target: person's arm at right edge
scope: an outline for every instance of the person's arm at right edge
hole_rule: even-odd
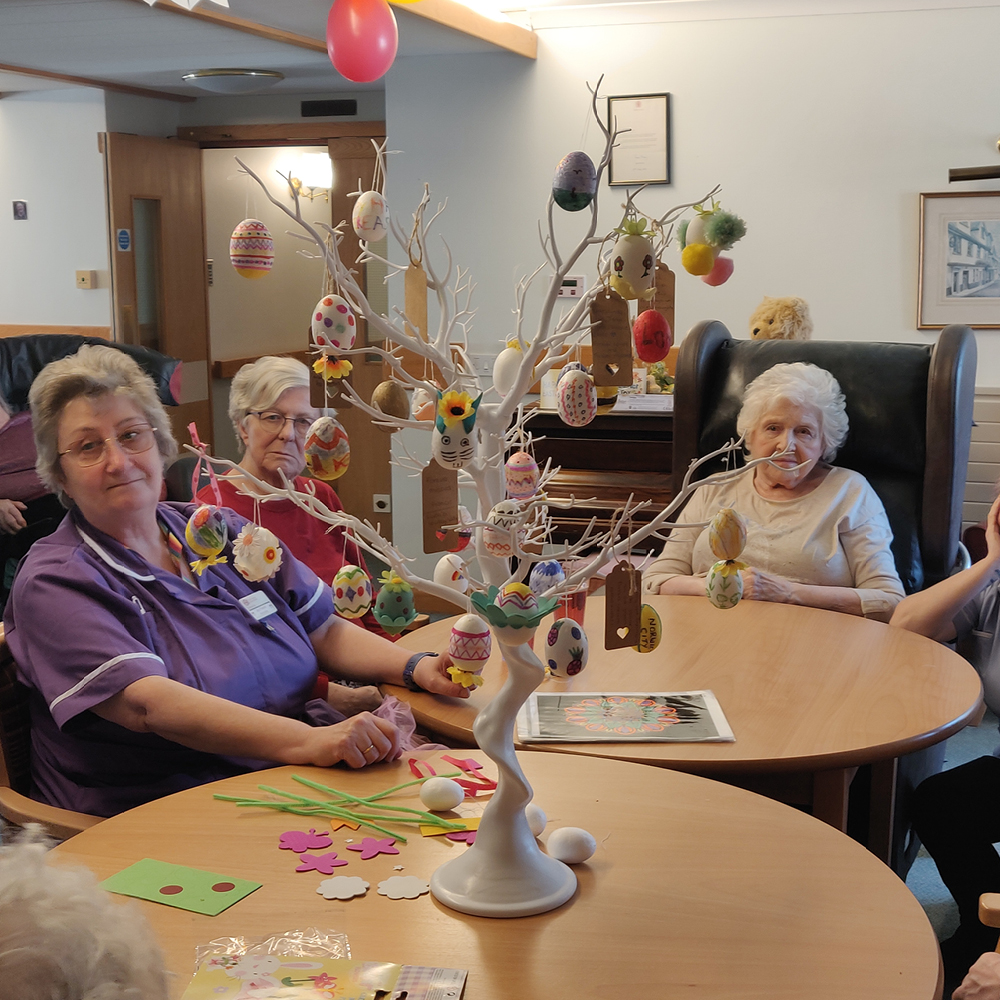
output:
[[[1000,568],[1000,496],[994,501],[986,520],[987,556],[967,569],[925,590],[906,597],[895,609],[889,624],[942,641],[950,641],[956,637],[955,619],[963,607],[995,579]]]

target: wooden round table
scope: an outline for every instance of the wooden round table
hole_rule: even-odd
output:
[[[318,826],[314,820],[213,800],[213,791],[259,796],[258,783],[300,791],[290,775],[296,772],[354,794],[370,794],[411,777],[404,760],[359,771],[288,767],[241,776],[169,796],[101,823],[54,849],[57,863],[84,862],[102,879],[145,857],[262,882],[263,887],[214,918],[139,900],[138,904],[154,927],[175,977],[171,996],[180,997],[193,971],[195,945],[225,936],[260,936],[309,926],[346,932],[354,958],[468,969],[464,1000],[605,1000],[609,997],[681,997],[693,1000],[745,1000],[749,997],[828,1000],[933,1000],[940,995],[939,957],[934,935],[918,903],[895,876],[860,845],[806,814],[744,790],[683,773],[592,757],[528,753],[519,756],[538,803],[549,815],[549,829],[569,825],[586,827],[599,843],[593,859],[575,868],[580,886],[570,903],[543,915],[505,920],[474,917],[450,910],[429,896],[395,901],[376,894],[378,882],[397,873],[429,879],[437,866],[468,847],[410,833],[399,854],[360,861],[345,845],[365,832],[336,831],[331,849],[351,861],[336,874],[359,875],[372,884],[367,896],[346,902],[327,901],[315,892],[324,875],[295,872],[296,856],[277,848],[281,832]],[[419,799],[404,794],[399,801],[419,807]]]
[[[869,847],[888,861],[895,759],[940,741],[964,727],[981,708],[981,680],[967,661],[943,645],[904,630],[854,616],[787,605],[748,601],[724,612],[698,597],[646,596],[662,618],[663,637],[657,649],[644,655],[632,649],[604,650],[604,598],[588,597],[585,624],[591,644],[588,668],[569,681],[546,678],[539,691],[615,692],[713,690],[737,739],[730,743],[531,743],[529,748],[652,764],[737,782],[766,791],[792,786],[796,775],[810,793],[813,813],[841,829],[846,829],[847,791],[855,768],[864,764],[878,765]],[[484,671],[485,684],[465,700],[418,693],[387,685],[383,689],[410,703],[418,723],[449,741],[475,746],[472,727],[477,713],[502,687],[506,673],[497,645]],[[453,620],[446,618],[402,637],[400,643],[414,650],[446,650]],[[536,650],[541,649],[548,619],[536,631]]]

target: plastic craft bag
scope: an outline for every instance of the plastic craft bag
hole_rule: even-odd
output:
[[[303,930],[288,930],[265,938],[229,937],[218,938],[205,944],[197,945],[195,951],[196,955],[195,968],[199,968],[205,958],[215,955],[241,956],[250,954],[261,955],[277,955],[301,957],[315,957],[331,959],[347,959],[351,957],[347,935],[341,932],[310,927]]]

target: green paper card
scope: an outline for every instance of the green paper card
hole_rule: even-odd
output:
[[[102,882],[102,887],[111,892],[135,897],[211,916],[215,916],[260,887],[261,883],[231,877],[146,858],[121,871]]]

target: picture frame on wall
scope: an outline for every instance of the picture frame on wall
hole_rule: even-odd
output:
[[[608,182],[611,186],[671,183],[670,93],[621,96],[608,97],[608,129],[619,132],[609,163]]]
[[[1000,191],[921,193],[920,198],[920,238],[917,329],[938,329],[956,323],[982,328],[1000,329]]]

